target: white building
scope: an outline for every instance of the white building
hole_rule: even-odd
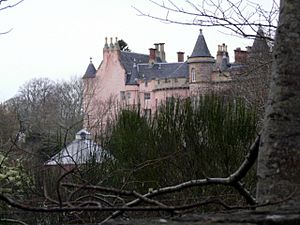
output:
[[[46,166],[58,166],[56,165],[65,166],[70,166],[84,164],[90,160],[94,157],[95,161],[100,163],[106,158],[110,155],[105,151],[95,142],[91,138],[91,134],[87,130],[83,129],[76,133],[74,141],[64,147],[64,148],[45,163]]]

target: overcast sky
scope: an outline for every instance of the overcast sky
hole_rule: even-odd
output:
[[[46,77],[55,81],[62,79],[68,80],[73,76],[82,76],[89,62],[89,57],[93,58],[94,66],[98,67],[102,59],[102,51],[105,37],[117,37],[126,41],[133,52],[148,54],[148,50],[155,42],[165,42],[166,57],[168,62],[176,61],[176,51],[185,51],[185,56],[190,55],[192,51],[201,27],[193,26],[186,26],[164,23],[145,17],[138,16],[132,5],[148,12],[157,12],[157,8],[149,4],[149,0],[30,0],[26,0],[16,7],[0,11],[0,33],[13,28],[12,32],[0,36],[0,102],[12,97],[17,93],[20,86],[33,78]],[[217,44],[227,43],[231,62],[233,59],[233,49],[240,47],[244,48],[252,44],[251,40],[242,39],[221,33],[218,28],[204,28],[203,32],[212,55],[216,56]]]

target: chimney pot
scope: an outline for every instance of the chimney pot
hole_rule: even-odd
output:
[[[156,57],[160,57],[159,47],[159,43],[155,43],[154,45],[156,50]]]
[[[179,62],[184,62],[184,52],[177,52],[178,63]]]
[[[160,48],[159,53],[160,59],[161,57],[162,62],[163,62],[167,61],[165,59],[165,54],[164,47],[165,43],[159,43]]]
[[[248,55],[248,52],[244,50],[240,50],[242,49],[239,47],[235,49],[234,52],[235,63],[242,64],[246,63]]]
[[[155,63],[156,59],[156,49],[154,48],[150,48],[149,51],[149,63]]]

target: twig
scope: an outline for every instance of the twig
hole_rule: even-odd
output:
[[[12,8],[18,5],[25,0],[21,0],[16,3],[11,5],[8,5],[2,8],[0,8],[0,11],[3,10],[10,8]],[[0,5],[3,1],[3,0],[0,2]]]
[[[19,220],[12,219],[2,218],[4,219],[0,219],[0,222],[6,222],[19,224],[24,225],[28,225],[28,224],[24,222]]]

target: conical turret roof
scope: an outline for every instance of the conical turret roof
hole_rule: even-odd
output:
[[[92,62],[92,58],[90,58],[90,62],[83,77],[84,78],[94,78],[96,73],[96,70]]]
[[[200,28],[200,32],[197,40],[195,45],[191,56],[189,57],[212,57],[208,48],[204,37],[201,29]]]
[[[264,32],[261,27],[258,30],[254,41],[253,44],[251,51],[255,53],[256,52],[269,52],[270,50],[270,49],[267,43]]]

